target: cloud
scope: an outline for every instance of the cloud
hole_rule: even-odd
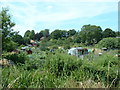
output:
[[[53,8],[54,7],[50,5],[46,7],[48,8],[49,9]]]
[[[116,3],[112,3],[112,2],[116,2],[119,0],[107,0],[105,1],[101,0],[97,0],[95,3],[95,0],[73,0],[75,1],[71,0],[38,0],[29,0],[31,1],[25,0],[16,0],[18,1],[14,0],[2,0],[2,4],[1,7],[3,7],[8,6],[10,9],[10,11],[13,16],[13,20],[15,21],[16,25],[14,28],[14,29],[19,31],[22,32],[21,34],[27,30],[35,29],[37,24],[42,23],[47,24],[45,23],[49,24],[48,27],[54,27],[56,25],[55,23],[59,24],[68,20],[83,18],[91,18],[95,16],[100,15],[104,13],[112,12],[118,9]],[[88,2],[91,1],[93,2]],[[108,1],[110,2],[105,2]],[[39,3],[36,3],[37,2]]]

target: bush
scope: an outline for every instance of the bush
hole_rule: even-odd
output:
[[[111,49],[120,48],[120,45],[118,39],[120,38],[104,38],[104,39],[100,41],[97,45],[97,47],[101,48],[105,47],[109,49]]]
[[[3,58],[5,58],[9,60],[12,60],[15,64],[20,63],[24,64],[26,62],[24,61],[28,59],[28,58],[26,54],[21,52],[20,54],[14,53],[9,53],[3,54]]]

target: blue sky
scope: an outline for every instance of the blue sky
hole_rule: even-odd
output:
[[[104,30],[106,28],[110,28],[113,30],[117,31],[118,29],[118,1],[120,0],[18,0],[1,0],[0,3],[0,8],[4,7],[8,7],[10,9],[9,13],[12,15],[12,22],[13,20],[16,24],[14,28],[12,28],[16,31],[20,31],[20,35],[21,33],[22,37],[26,30],[35,30],[35,32],[40,32],[40,30],[49,29],[50,29],[50,33],[51,32],[56,29],[60,29],[64,30],[75,29],[76,31],[81,30],[82,26],[88,24],[102,26],[100,27]]]

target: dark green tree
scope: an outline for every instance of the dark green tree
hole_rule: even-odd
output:
[[[33,29],[30,33],[30,39],[35,40],[35,31]]]
[[[82,43],[86,43],[88,45],[92,45],[98,43],[102,38],[102,30],[100,26],[92,25],[88,24],[90,25],[84,25],[81,29],[80,33],[81,41]]]
[[[24,35],[24,42],[25,44],[29,44],[30,42],[30,37],[31,33],[30,30],[27,30]]]
[[[111,29],[110,28],[106,28],[103,32],[103,38],[112,37],[116,37],[116,33]]]
[[[62,36],[60,37],[68,37],[68,32],[65,30],[61,30],[61,34]]]
[[[25,45],[30,44],[30,38],[28,37],[24,37],[24,44],[27,44]]]
[[[68,31],[68,35],[71,36],[75,35],[76,33],[75,29],[70,30]]]
[[[44,29],[46,30],[43,30],[39,33],[42,33],[45,38],[47,38],[49,35],[49,29]]]
[[[118,32],[115,32],[117,37],[120,37],[120,31],[116,31]]]
[[[35,40],[39,41],[42,36],[43,38],[43,34],[40,32],[41,33],[36,33],[35,36]]]
[[[31,30],[27,30],[24,35],[24,43],[27,44],[28,43],[29,45],[30,41],[31,40],[35,40],[35,34],[34,30],[30,31]]]
[[[58,29],[57,29],[53,31],[50,36],[51,36],[52,39],[57,39],[62,38],[62,31]]]
[[[24,37],[29,37],[30,39],[30,32],[31,34],[30,30],[27,30],[24,35]]]
[[[12,36],[12,41],[13,41],[19,44],[19,45],[24,44],[24,40],[22,36],[18,34],[14,34],[16,35]]]

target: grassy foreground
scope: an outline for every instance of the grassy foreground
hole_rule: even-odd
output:
[[[118,51],[110,51],[105,53],[101,56],[99,56],[92,54],[92,53],[84,57],[84,58],[82,61],[81,59],[74,56],[71,56],[66,53],[64,52],[66,51],[58,50],[52,53],[50,52],[45,52],[35,49],[33,54],[24,56],[27,58],[23,58],[22,56],[22,59],[25,59],[25,64],[21,64],[8,67],[5,67],[1,69],[2,71],[2,84],[3,88],[48,88],[102,88],[109,87],[107,88],[114,87],[118,87],[120,86],[119,75],[118,76],[119,65],[118,65],[120,62],[118,59],[119,58],[115,56],[115,53]]]

